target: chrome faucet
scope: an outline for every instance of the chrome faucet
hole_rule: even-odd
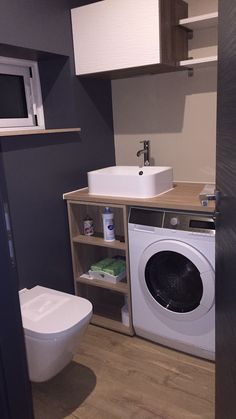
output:
[[[144,156],[144,166],[150,166],[149,153],[149,147],[150,141],[148,140],[143,140],[145,141],[140,141],[141,144],[142,142],[144,146],[143,149],[139,150],[137,153],[137,157],[139,157],[142,153]]]

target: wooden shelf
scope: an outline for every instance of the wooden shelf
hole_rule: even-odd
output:
[[[179,20],[179,25],[183,26],[188,29],[191,30],[204,29],[213,27],[217,27],[218,23],[218,12],[212,12],[214,13],[210,13],[192,17],[187,18]]]
[[[196,68],[207,67],[216,65],[218,58],[217,56],[209,56],[207,57],[195,58],[182,61],[181,60],[179,64],[181,67],[192,68]]]
[[[63,128],[58,129],[35,129],[23,130],[2,131],[0,132],[0,136],[11,136],[32,135],[60,133],[79,132],[81,131],[81,128]]]
[[[67,201],[73,267],[75,290],[76,295],[78,295],[89,300],[93,305],[94,314],[92,318],[92,323],[115,331],[129,335],[133,335],[131,303],[130,288],[129,266],[127,222],[128,216],[126,206],[116,203],[112,204],[107,202],[99,203],[87,200],[81,201]],[[92,264],[108,257],[116,257],[116,256],[124,258],[126,262],[126,277],[114,284],[104,280],[96,279],[91,279],[88,272]],[[116,240],[109,242],[104,241],[103,234],[103,222],[102,218],[103,210],[105,206],[111,207],[115,220],[115,234]],[[91,236],[87,236],[83,234],[83,221],[88,213],[93,220],[95,228],[95,233]],[[122,324],[122,307],[127,304],[131,326],[127,327]]]
[[[121,281],[115,284],[100,280],[95,279],[91,279],[89,275],[87,274],[83,274],[76,279],[77,282],[89,285],[89,286],[93,286],[103,288],[108,289],[119,292],[125,294],[129,293],[127,292],[129,291],[127,282],[123,282]]]
[[[132,328],[124,325],[120,322],[116,320],[111,319],[100,315],[95,314],[92,316],[91,323],[105,328],[106,328],[122,333],[133,336],[132,335],[134,334]]]
[[[78,235],[74,237],[73,236],[72,241],[75,243],[82,243],[97,246],[105,247],[123,250],[126,250],[127,247],[125,242],[122,242],[118,240],[113,241],[109,242],[104,241],[104,239],[99,237],[93,236]]]

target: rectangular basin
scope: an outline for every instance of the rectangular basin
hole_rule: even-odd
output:
[[[114,166],[88,172],[88,184],[89,194],[109,196],[116,196],[132,198],[148,198],[156,196],[173,188],[173,170],[171,167],[151,166],[145,166],[141,168],[137,166]]]

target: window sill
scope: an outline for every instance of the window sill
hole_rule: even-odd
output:
[[[41,134],[60,133],[76,132],[80,132],[81,130],[81,128],[62,128],[58,129],[34,129],[22,130],[18,130],[0,131],[0,137],[11,136],[32,135]]]

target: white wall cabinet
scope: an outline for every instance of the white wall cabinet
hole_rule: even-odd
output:
[[[180,19],[188,16],[188,6],[183,0],[104,0],[98,2],[72,9],[72,23],[75,59],[76,75],[109,75],[113,78],[145,73],[155,73],[175,70],[179,61],[187,58],[187,35],[185,29],[177,25]]]

